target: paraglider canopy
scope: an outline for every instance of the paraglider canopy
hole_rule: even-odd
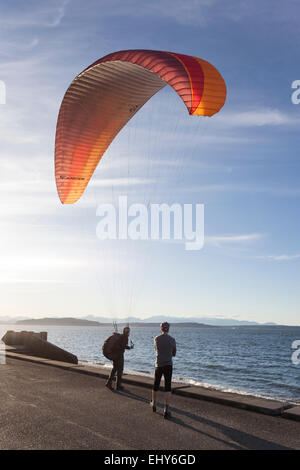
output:
[[[226,86],[222,77],[215,67],[205,60],[195,57],[169,52],[145,50],[128,50],[109,54],[90,65],[73,80],[62,101],[57,124],[55,148],[55,174],[58,193],[62,204],[72,204],[81,197],[100,160],[112,141],[123,127],[152,96],[168,84],[173,88],[183,101],[191,115],[212,116],[223,107],[226,97]]]

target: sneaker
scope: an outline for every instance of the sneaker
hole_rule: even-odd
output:
[[[106,383],[105,386],[109,389],[113,391],[114,390],[111,384],[112,383]]]
[[[151,401],[150,403],[150,407],[151,407],[153,412],[156,412],[156,404]]]
[[[164,410],[164,411],[163,415],[164,419],[168,419],[171,418],[171,412],[169,411]]]
[[[116,389],[118,391],[124,391],[125,390],[123,386],[119,385],[121,386],[117,386]]]

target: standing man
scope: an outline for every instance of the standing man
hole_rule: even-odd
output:
[[[133,349],[134,345],[128,346],[128,340],[130,333],[130,328],[126,326],[123,330],[123,334],[119,334],[116,342],[113,348],[113,367],[107,382],[106,385],[110,390],[113,390],[112,384],[115,374],[117,375],[116,386],[116,390],[122,390],[125,388],[121,384],[124,366],[124,353],[125,349]]]
[[[165,395],[164,418],[167,419],[171,417],[171,414],[169,410],[169,404],[171,392],[172,368],[172,359],[176,354],[176,340],[168,334],[170,326],[168,322],[165,322],[160,325],[161,331],[161,335],[154,337],[154,346],[156,353],[155,373],[154,384],[152,392],[152,400],[150,404],[154,413],[156,410],[156,399],[159,388],[162,375],[164,376],[165,386]]]

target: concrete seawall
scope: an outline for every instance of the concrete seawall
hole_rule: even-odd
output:
[[[42,358],[44,358],[74,364],[78,364],[78,358],[73,354],[47,341],[47,332],[42,332],[38,333],[31,331],[25,331],[17,332],[10,330],[2,337],[2,340],[5,345],[13,347],[20,352],[32,354]]]

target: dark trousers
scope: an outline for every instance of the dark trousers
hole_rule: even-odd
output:
[[[162,376],[164,376],[165,386],[165,391],[170,393],[171,389],[172,371],[172,365],[165,365],[167,366],[157,367],[155,369],[155,376],[153,390],[158,392]]]
[[[124,366],[124,358],[122,355],[122,357],[115,360],[113,360],[113,367],[111,371],[110,375],[108,379],[108,383],[111,384],[115,376],[116,375],[117,375],[117,379],[116,383],[117,389],[121,384],[122,377]]]

